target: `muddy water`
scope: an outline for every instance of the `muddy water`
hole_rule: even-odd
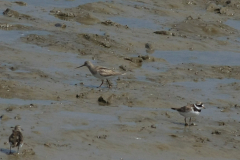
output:
[[[34,1],[26,0],[27,6],[20,6],[12,1],[2,1],[0,7],[2,12],[8,8],[31,17],[16,15],[12,16],[0,15],[1,23],[13,25],[8,28],[1,27],[0,31],[1,65],[0,105],[2,110],[1,123],[0,158],[5,159],[70,159],[135,159],[139,160],[152,159],[210,159],[214,160],[239,159],[239,111],[240,68],[239,63],[240,54],[239,49],[239,15],[236,7],[238,2],[234,0],[228,7],[228,12],[220,14],[207,8],[209,4],[199,0],[192,3],[185,1],[174,0],[170,2],[152,1],[73,1],[62,0],[54,1]],[[112,79],[113,87],[109,90],[106,83],[99,89],[101,81],[93,77],[87,68],[74,69],[83,64],[85,60],[90,60],[96,65],[102,65],[126,73],[126,75]],[[170,108],[175,107],[180,107],[197,101],[204,102],[206,109],[202,110],[201,115],[193,119],[196,126],[185,127],[183,117]],[[24,145],[19,155],[8,155],[8,138],[11,133],[11,126],[22,125],[24,138]],[[100,96],[109,101],[109,104],[97,103]],[[154,31],[167,31],[175,34],[155,34]],[[149,55],[138,63],[134,61],[137,57]],[[227,6],[224,2],[213,2],[218,6]],[[126,67],[126,71],[119,69],[120,64]],[[60,11],[64,16],[59,16],[56,11]],[[101,23],[111,19],[111,23]],[[232,16],[230,12],[237,13]]]
[[[171,64],[176,65],[176,64],[187,63],[191,63],[207,65],[220,65],[235,66],[239,64],[238,61],[239,53],[235,52],[218,52],[200,51],[156,51],[151,55],[158,58],[162,58],[164,59]]]

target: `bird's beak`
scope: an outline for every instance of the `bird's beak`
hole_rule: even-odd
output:
[[[23,131],[24,131],[22,128],[20,129]]]
[[[75,68],[75,69],[85,66],[85,64],[84,64],[80,66]]]
[[[206,109],[204,105],[202,108],[205,109]]]

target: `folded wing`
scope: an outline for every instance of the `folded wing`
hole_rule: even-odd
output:
[[[118,75],[121,75],[123,73],[113,71],[113,70],[103,67],[99,67],[98,70],[100,75],[106,77]]]

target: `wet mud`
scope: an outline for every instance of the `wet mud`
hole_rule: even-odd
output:
[[[240,137],[239,123],[240,105],[240,70],[239,60],[240,54],[239,1],[235,0],[207,1],[198,0],[192,1],[183,0],[159,1],[154,0],[130,1],[70,1],[66,0],[34,2],[30,0],[22,1],[5,1],[0,2],[1,15],[0,32],[1,36],[0,41],[1,58],[0,69],[0,106],[2,111],[0,117],[1,125],[0,158],[13,160],[18,159],[74,159],[133,159],[140,160],[150,159],[154,160],[163,159],[193,159],[232,160],[239,159]],[[92,76],[87,68],[74,69],[88,60],[97,65],[104,66],[127,74],[111,79],[111,89],[106,82],[99,88],[101,81]],[[195,126],[184,126],[184,117],[170,109],[201,101],[206,107],[198,117],[192,119]],[[9,155],[9,147],[8,138],[14,125],[19,125],[23,128],[24,144],[18,156],[16,147],[13,154]]]

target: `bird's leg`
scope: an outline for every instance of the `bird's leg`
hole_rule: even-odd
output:
[[[186,123],[186,118],[184,119],[185,121],[185,126],[188,126],[187,121]]]
[[[191,116],[189,120],[189,125],[191,125]]]
[[[10,153],[8,154],[11,154],[11,144],[10,147]]]
[[[100,88],[102,85],[104,81],[103,79],[102,82],[100,86],[96,88]]]
[[[111,88],[111,84],[109,80],[107,79],[106,78],[108,85],[108,87]]]
[[[19,146],[21,145],[18,145],[18,155],[19,153]]]

